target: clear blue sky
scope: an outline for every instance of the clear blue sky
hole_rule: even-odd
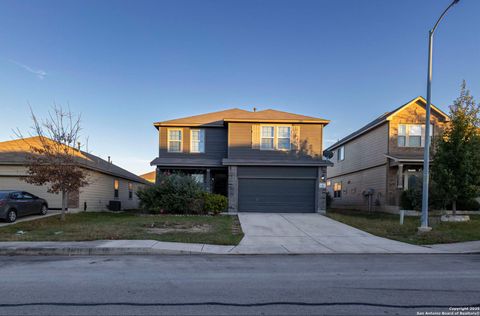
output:
[[[106,158],[109,154],[115,163],[137,173],[150,171],[149,162],[158,154],[157,134],[151,122],[236,107],[265,109],[271,108],[330,119],[332,123],[326,128],[325,141],[327,146],[376,117],[419,95],[426,95],[427,32],[451,0],[292,1],[268,0],[208,1],[17,1],[1,0],[0,8],[0,140],[10,140],[14,135],[11,129],[18,128],[25,130],[30,126],[28,102],[40,118],[44,116],[53,103],[68,104],[74,112],[82,112],[84,136],[88,136],[91,153]],[[480,0],[462,0],[449,14],[437,31],[435,41],[433,103],[445,110],[457,95],[461,81],[466,80],[473,94],[480,98]]]

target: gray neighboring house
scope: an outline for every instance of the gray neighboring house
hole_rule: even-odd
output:
[[[383,114],[379,117],[358,130],[340,140],[325,150],[334,153],[331,161],[335,164],[328,169],[327,188],[332,198],[332,207],[376,211],[397,212],[400,208],[400,197],[402,192],[412,187],[421,179],[423,166],[423,159],[425,135],[424,126],[426,119],[426,100],[422,97],[418,97],[391,111]],[[431,123],[433,137],[440,135],[449,119],[448,115],[436,107],[432,105]]]
[[[160,175],[165,172],[180,172],[189,174],[203,184],[208,191],[229,196],[229,212],[324,212],[326,208],[325,196],[326,169],[331,163],[323,159],[322,148],[323,127],[330,122],[323,119],[273,110],[249,111],[238,109],[230,109],[222,111],[154,123],[159,133],[159,156],[150,163],[156,167],[158,180]]]
[[[136,193],[139,189],[151,184],[144,179],[108,161],[84,151],[78,150],[77,157],[80,165],[88,171],[89,185],[69,194],[68,207],[70,211],[79,211],[83,210],[96,211],[106,210],[110,201],[120,201],[122,209],[137,209],[140,203]],[[27,161],[27,154],[31,152],[31,147],[40,147],[41,143],[38,137],[31,137],[24,140],[20,139],[0,142],[0,190],[19,190],[26,191],[45,199],[51,209],[60,209],[62,204],[61,199],[61,194],[53,194],[47,192],[48,187],[29,184],[22,180],[28,176],[26,167]]]

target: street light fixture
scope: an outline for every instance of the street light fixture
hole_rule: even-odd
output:
[[[432,29],[429,32],[429,47],[428,64],[427,87],[427,98],[426,111],[425,132],[424,156],[423,173],[423,181],[422,206],[421,227],[419,227],[419,231],[430,231],[431,229],[428,225],[428,208],[429,178],[430,149],[430,134],[431,98],[432,65],[433,37],[435,31],[439,24],[446,14],[448,10],[461,0],[454,0],[445,10],[439,18]]]

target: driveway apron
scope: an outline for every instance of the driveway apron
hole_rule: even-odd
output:
[[[234,248],[232,252],[249,254],[272,253],[290,253],[295,254],[318,253],[436,253],[436,250],[425,247],[412,245],[375,236],[358,229],[336,221],[319,214],[263,213],[239,213],[239,217],[245,236],[238,246]]]

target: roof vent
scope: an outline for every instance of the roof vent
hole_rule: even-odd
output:
[[[253,107],[253,112],[256,112],[257,110],[257,108],[255,107]]]

